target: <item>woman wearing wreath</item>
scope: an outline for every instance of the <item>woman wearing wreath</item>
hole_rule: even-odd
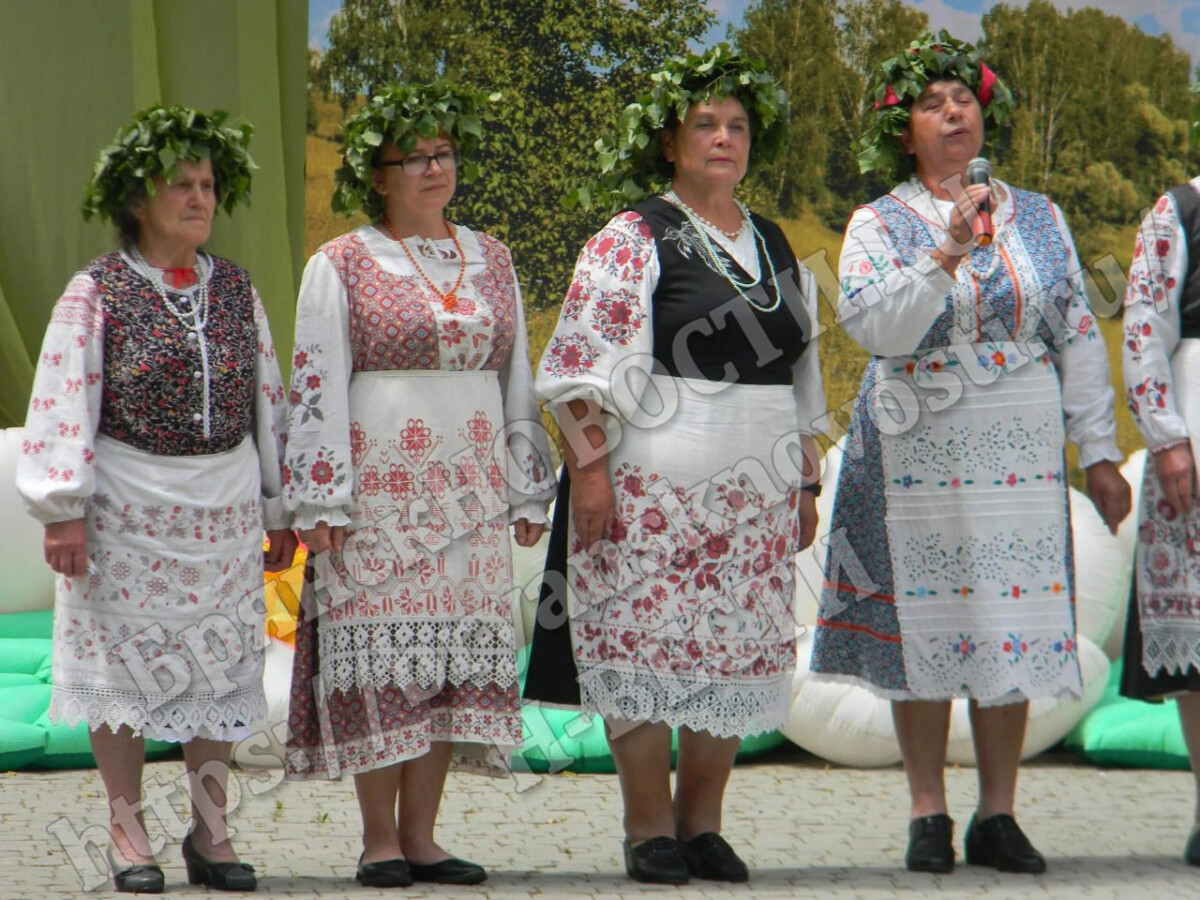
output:
[[[768,161],[780,150],[785,131],[786,95],[764,69],[719,45],[703,57],[690,55],[653,76],[654,90],[625,113],[638,118],[625,146],[601,148],[605,181],[585,194],[625,208],[588,241],[579,257],[555,332],[539,364],[536,388],[563,428],[569,492],[560,489],[525,698],[574,704],[603,715],[625,802],[625,865],[638,881],[681,884],[693,876],[734,882],[748,880],[748,868],[721,835],[722,798],[741,737],[781,726],[788,714],[795,657],[792,558],[816,532],[817,459],[812,429],[825,410],[814,329],[816,289],[813,275],[799,263],[778,226],[746,209],[733,195],[750,164]],[[670,791],[671,728],[679,728],[676,791]],[[566,601],[570,627],[552,628]]]
[[[363,821],[363,850],[355,878],[366,886],[403,886],[416,881],[474,884],[487,878],[483,867],[451,856],[433,840],[436,815],[450,762],[469,771],[504,776],[509,752],[523,742],[511,601],[510,522],[520,545],[529,546],[539,538],[554,487],[546,439],[533,393],[521,296],[508,249],[496,239],[445,219],[460,169],[471,178],[485,97],[436,84],[386,86],[346,123],[333,207],[336,212],[364,211],[373,221],[326,244],[308,261],[298,300],[284,497],[313,556],[298,628],[289,724],[287,771],[290,777],[353,775]]]
[[[273,572],[290,565],[296,545],[280,495],[284,426],[283,390],[264,311],[245,269],[203,251],[218,204],[228,212],[250,195],[249,125],[225,125],[226,114],[158,106],[141,113],[100,156],[82,209],[116,222],[120,249],[89,262],[70,282],[52,312],[36,374],[17,482],[30,513],[46,524],[45,555],[59,578],[56,596],[52,720],[86,724],[110,808],[111,863],[118,892],[162,892],[164,875],[155,862],[140,809],[144,738],[181,741],[191,789],[193,825],[182,846],[189,881],[228,890],[254,890],[253,867],[239,862],[225,832],[226,785],[231,742],[249,736],[251,724],[265,716],[261,600],[264,526],[270,540],[265,567]]]
[[[1011,108],[1011,95],[974,48],[943,33],[921,35],[905,52],[883,64],[873,80],[874,120],[863,139],[862,170],[913,173],[886,195],[852,213],[840,261],[840,314],[845,331],[872,354],[851,419],[831,527],[848,538],[849,551],[829,554],[811,665],[817,677],[852,680],[890,699],[912,798],[908,869],[948,873],[955,859],[943,777],[951,697],[969,697],[980,789],[979,805],[966,834],[966,861],[1014,872],[1042,873],[1046,863],[1013,819],[1017,771],[1030,698],[1081,695],[1073,603],[1072,546],[1064,454],[1066,438],[1078,445],[1090,497],[1111,530],[1130,509],[1129,489],[1119,473],[1107,356],[1088,304],[1079,261],[1061,210],[1046,197],[996,181],[967,185],[967,164],[981,152],[985,116],[1000,124]],[[990,210],[996,233],[989,245],[972,232],[981,208]]]

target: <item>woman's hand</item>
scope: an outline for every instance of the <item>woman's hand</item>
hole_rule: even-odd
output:
[[[1192,505],[1194,489],[1194,462],[1189,442],[1185,442],[1153,453],[1153,457],[1156,475],[1163,495],[1176,514],[1182,515],[1189,511]]]
[[[1105,460],[1094,464],[1086,469],[1087,488],[1088,494],[1111,533],[1115,534],[1119,524],[1129,513],[1131,506],[1131,488],[1113,462]]]
[[[86,526],[83,518],[47,524],[45,528],[44,541],[44,557],[54,572],[69,577],[79,577],[87,574],[88,562],[86,552]]]
[[[293,561],[298,544],[297,538],[294,532],[289,529],[267,530],[268,548],[264,555],[264,571],[273,573],[285,570],[290,567]]]
[[[967,184],[963,190],[956,192],[951,189],[955,205],[952,210],[949,225],[949,232],[951,240],[958,244],[958,255],[965,255],[974,245],[974,238],[972,224],[979,213],[979,207],[985,203],[990,203],[990,185],[986,184]]]
[[[532,523],[526,518],[522,518],[513,524],[513,534],[517,544],[522,547],[530,547],[537,543],[544,530],[544,523]]]
[[[817,509],[817,497],[810,491],[800,491],[799,510],[800,519],[799,550],[805,549],[811,545],[815,539],[819,517]]]
[[[615,495],[605,467],[596,467],[589,472],[578,470],[571,474],[570,495],[570,506],[576,533],[583,543],[585,549],[590,548],[596,541],[610,536],[615,515]]]
[[[343,526],[330,526],[326,521],[321,521],[312,529],[298,531],[300,540],[307,545],[310,554],[316,554],[330,550],[336,553],[341,552],[345,538],[346,530]]]

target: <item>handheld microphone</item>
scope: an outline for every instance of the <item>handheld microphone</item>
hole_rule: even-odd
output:
[[[972,230],[978,246],[987,246],[993,241],[993,231],[991,215],[989,205],[989,199],[985,199],[978,207],[976,216],[972,222]],[[991,164],[986,158],[975,157],[967,165],[966,171],[968,184],[972,185],[981,184],[988,184],[991,176]]]

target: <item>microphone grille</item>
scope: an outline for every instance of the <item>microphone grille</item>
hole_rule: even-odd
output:
[[[988,159],[981,157],[976,157],[969,161],[966,168],[967,177],[969,183],[980,183],[990,178],[992,173],[992,168]]]

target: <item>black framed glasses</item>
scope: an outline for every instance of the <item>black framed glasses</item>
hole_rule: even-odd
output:
[[[425,174],[435,160],[441,170],[449,170],[456,169],[461,161],[460,151],[456,150],[444,150],[432,155],[424,154],[411,154],[401,159],[377,162],[377,167],[391,167],[400,166],[406,174],[416,176]]]

